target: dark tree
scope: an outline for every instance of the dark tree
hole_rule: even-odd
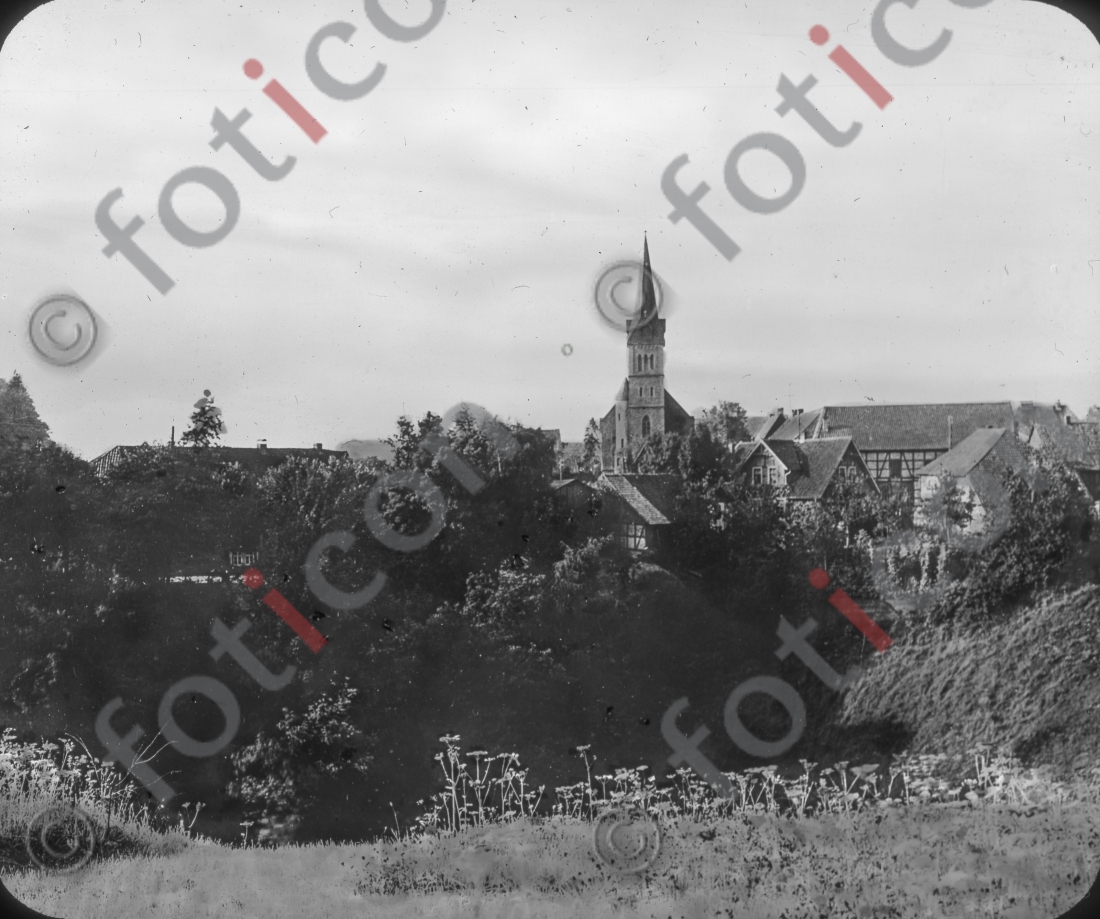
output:
[[[724,400],[704,411],[703,418],[697,422],[697,426],[709,430],[714,441],[729,449],[741,442],[749,440],[747,425],[747,412],[737,403]]]
[[[190,417],[191,427],[180,436],[181,443],[192,443],[196,448],[209,446],[218,440],[225,429],[224,423],[221,418],[221,409],[214,406],[214,400],[209,390],[204,390],[204,397],[197,401],[194,406],[196,410]]]
[[[602,446],[600,429],[595,419],[589,419],[584,433],[583,444],[583,453],[581,463],[584,471],[598,475],[602,469]]]
[[[42,422],[18,372],[14,372],[10,381],[6,384],[0,379],[0,444],[27,449],[32,448],[47,441],[49,429],[46,423]]]

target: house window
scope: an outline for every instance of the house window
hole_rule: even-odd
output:
[[[897,478],[901,478],[902,474],[902,461],[899,457],[898,459],[889,459],[889,477],[892,479]]]
[[[768,467],[768,482],[772,485],[777,485],[779,481],[779,470],[774,466]]]
[[[642,422],[642,437],[649,437],[651,428],[650,423],[648,415],[643,417]]]
[[[763,482],[763,468],[759,466],[755,466],[752,470],[752,483],[755,485],[761,485]]]

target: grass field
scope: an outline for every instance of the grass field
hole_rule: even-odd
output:
[[[790,819],[773,813],[741,814],[710,821],[678,820],[666,824],[658,860],[642,875],[620,875],[598,862],[593,852],[591,824],[565,817],[534,825],[524,817],[508,825],[466,829],[454,835],[356,845],[323,845],[233,849],[197,840],[175,854],[110,859],[69,874],[19,871],[4,876],[7,887],[25,904],[55,917],[292,917],[517,917],[735,917],[922,917],[999,916],[1005,919],[1055,918],[1082,898],[1096,874],[1094,851],[1100,804],[1054,805],[1031,812],[1011,805],[969,803],[873,807],[857,812]]]
[[[1090,781],[1054,782],[1046,769],[1023,770],[1009,758],[976,751],[972,780],[954,788],[933,775],[938,756],[901,759],[887,781],[878,767],[832,768],[782,782],[771,767],[730,776],[740,791],[735,799],[721,802],[685,773],[684,794],[673,800],[631,771],[595,778],[606,790],[600,800],[560,788],[553,816],[531,818],[514,798],[489,807],[460,769],[415,832],[392,833],[393,839],[351,844],[228,846],[190,835],[185,827],[155,830],[147,815],[128,811],[116,824],[121,843],[72,872],[7,865],[2,880],[18,900],[55,917],[342,917],[603,917],[751,917],[757,919],[998,916],[1007,919],[1054,919],[1085,895],[1097,873],[1100,767],[1093,767]],[[591,816],[613,803],[643,806],[662,828],[662,844],[654,862],[641,874],[619,873],[596,857]],[[6,754],[7,840],[49,789],[47,759],[37,759],[38,790],[19,778],[11,754]],[[86,796],[82,806],[103,807]]]

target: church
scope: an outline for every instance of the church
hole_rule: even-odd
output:
[[[694,428],[694,419],[665,389],[665,335],[666,321],[658,313],[647,239],[644,244],[642,282],[642,303],[636,319],[627,320],[627,348],[628,374],[617,394],[614,406],[600,421],[602,470],[619,474],[633,472],[648,438],[655,433],[689,435]]]

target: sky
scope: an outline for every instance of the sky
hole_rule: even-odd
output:
[[[1035,0],[997,0],[974,10],[935,0],[891,7],[885,22],[897,41],[917,49],[950,28],[947,49],[924,66],[903,67],[881,54],[870,35],[874,2],[731,0],[448,0],[439,25],[415,41],[399,41],[372,25],[361,2],[53,0],[16,26],[0,53],[0,378],[18,369],[54,439],[89,459],[119,443],[162,442],[184,430],[194,402],[209,388],[225,415],[228,445],[302,446],[389,435],[402,412],[417,417],[470,400],[503,417],[580,440],[586,420],[606,414],[627,371],[625,335],[600,321],[592,293],[599,272],[618,259],[638,259],[647,236],[654,269],[667,289],[666,389],[690,412],[727,398],[754,413],[824,404],[1062,399],[1080,414],[1099,401],[1096,298],[1100,291],[1100,48],[1083,24]],[[792,202],[774,213],[755,213],[734,200],[724,178],[730,150],[760,131],[780,134],[800,151],[806,182]],[[168,180],[190,166],[218,170],[240,197],[239,218],[221,240],[200,249],[175,240],[159,217],[158,201]],[[81,298],[98,318],[98,337],[87,359],[56,367],[34,351],[27,328],[37,303],[62,292]],[[673,223],[660,177],[683,153],[679,187],[710,186],[699,205],[742,249],[729,261],[686,219]],[[94,214],[102,199],[121,188],[110,214],[119,226],[143,219],[133,239],[176,283],[163,295],[119,253],[107,258]],[[384,63],[383,80],[361,99],[333,100],[306,75],[306,48],[319,29],[338,20],[355,27],[349,42],[326,39],[320,59],[333,78],[354,83]],[[832,147],[796,111],[778,115],[780,77],[818,80],[806,97],[838,128],[862,124],[854,142]],[[248,109],[241,133],[273,163],[296,159],[282,179],[265,178],[228,144],[212,149],[214,109],[231,118]],[[210,189],[190,182],[170,198],[177,217],[195,233],[212,233],[225,222],[225,207]],[[736,162],[743,182],[762,198],[780,198],[791,184],[786,166],[770,152],[753,149]],[[894,96],[882,110],[827,56],[839,42]],[[315,143],[262,90],[273,77],[328,131]],[[430,0],[382,0],[391,20],[412,27],[429,17]],[[808,38],[814,24],[832,34],[821,48]],[[257,81],[242,70],[252,57],[265,67]]]

